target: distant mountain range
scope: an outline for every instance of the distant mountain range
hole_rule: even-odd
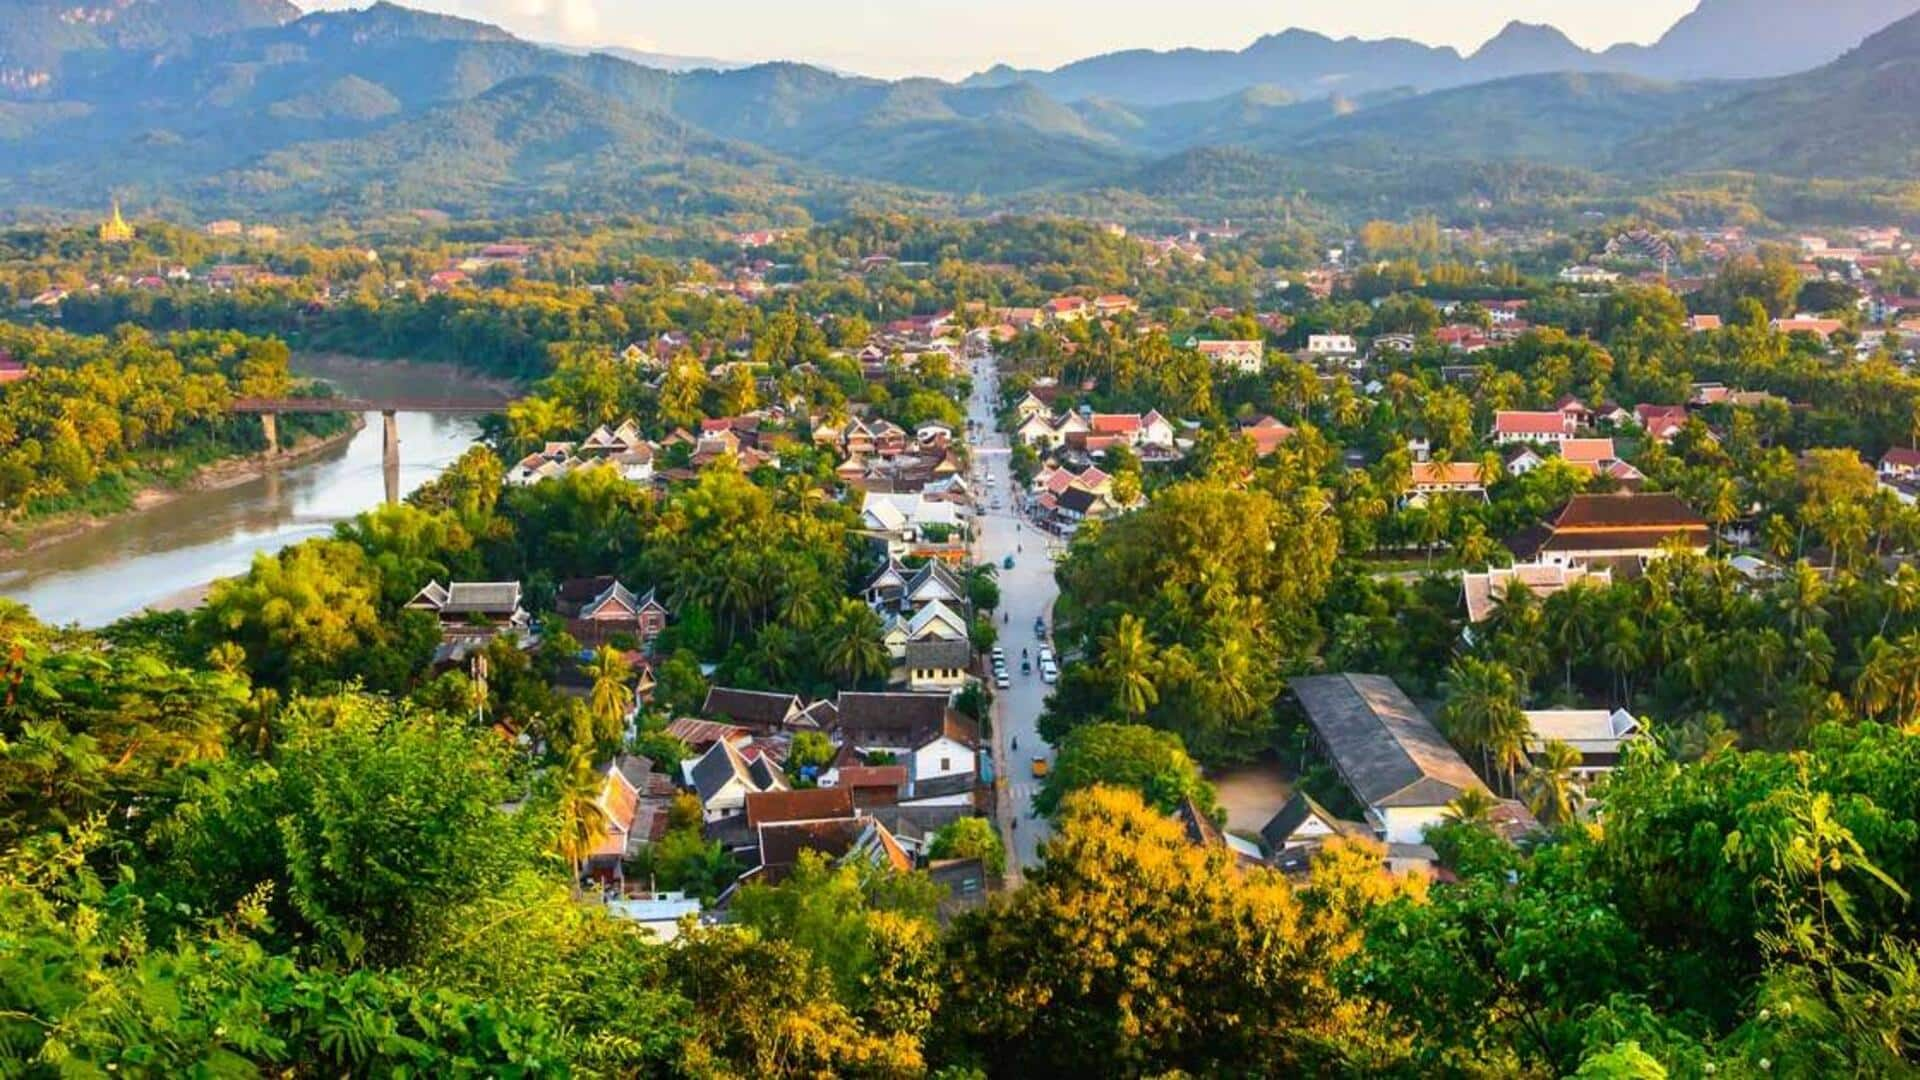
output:
[[[1868,35],[1920,9],[1920,0],[1702,0],[1652,46],[1620,45],[1601,52],[1586,51],[1555,28],[1514,22],[1470,55],[1401,38],[1379,40],[1335,39],[1299,28],[1263,37],[1239,52],[1195,49],[1124,51],[1087,58],[1050,71],[1019,70],[1001,65],[969,78],[964,85],[996,86],[1025,81],[1067,102],[1094,97],[1142,105],[1211,99],[1258,85],[1279,87],[1299,96],[1352,95],[1396,87],[1432,90],[1517,75],[1577,71],[1612,72],[1672,80],[1767,77],[1802,71],[1830,61]]]
[[[44,52],[40,74],[0,90],[0,208],[100,206],[111,189],[136,206],[163,201],[208,215],[346,213],[429,207],[460,213],[653,206],[665,213],[754,209],[794,200],[822,208],[872,198],[1082,199],[1095,206],[1142,198],[1175,210],[1300,190],[1376,200],[1576,190],[1618,179],[1731,169],[1801,177],[1912,177],[1920,144],[1920,15],[1899,21],[1822,68],[1761,79],[1672,79],[1580,66],[1598,60],[1548,28],[1513,26],[1470,58],[1486,79],[1461,82],[1458,55],[1409,42],[1339,42],[1292,31],[1255,46],[1286,75],[1178,102],[1062,92],[1049,81],[877,81],[790,63],[681,70],[527,42],[487,24],[391,5],[296,16],[276,0],[122,0],[79,44]],[[1635,61],[1652,68],[1717,26],[1780,0],[1711,0]],[[22,55],[13,14],[42,11],[43,0],[0,0],[0,56]],[[1311,76],[1384,53],[1400,58],[1375,80]],[[1766,32],[1724,52],[1752,67]],[[1870,0],[1834,0],[1834,11],[1868,19]]]

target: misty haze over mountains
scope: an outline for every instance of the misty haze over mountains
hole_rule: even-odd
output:
[[[1401,38],[1371,41],[1354,38],[1336,39],[1297,28],[1263,37],[1239,52],[1190,49],[1118,52],[1084,59],[1050,71],[1017,70],[1002,65],[968,79],[966,85],[1001,85],[1025,81],[1061,99],[1107,98],[1138,105],[1216,98],[1254,85],[1276,86],[1298,95],[1357,94],[1400,86],[1429,90],[1525,74],[1572,71],[1611,72],[1671,80],[1768,77],[1793,73],[1830,61],[1877,30],[1920,9],[1916,0],[1704,0],[1653,45],[1619,45],[1600,52],[1585,50],[1553,27],[1514,22],[1470,55]]]
[[[1814,6],[1787,0],[1706,0],[1655,44],[1587,52],[1554,29],[1514,24],[1469,56],[1405,40],[1335,40],[1296,29],[1261,39],[1241,52],[1127,52],[1092,58],[1047,73],[997,69],[957,84],[928,79],[877,81],[787,62],[728,68],[719,61],[537,45],[483,23],[390,5],[303,15],[282,0],[125,0],[111,8],[83,10],[52,0],[0,0],[0,211],[101,205],[107,192],[218,212],[329,213],[420,205],[469,212],[647,205],[756,208],[796,199],[821,206],[880,193],[1000,200],[1037,193],[1154,199],[1179,209],[1229,190],[1253,200],[1285,188],[1357,199],[1380,183],[1450,198],[1503,189],[1514,175],[1575,188],[1710,170],[1743,170],[1792,177],[1911,177],[1920,130],[1920,0],[1841,0]]]

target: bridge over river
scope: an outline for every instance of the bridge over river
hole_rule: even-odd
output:
[[[510,401],[503,396],[476,396],[445,398],[417,396],[389,397],[323,397],[237,398],[230,407],[234,413],[260,415],[269,454],[278,453],[277,420],[280,414],[381,413],[383,425],[383,469],[386,480],[386,502],[397,503],[399,496],[400,443],[396,418],[401,412],[437,415],[486,415],[502,411]]]

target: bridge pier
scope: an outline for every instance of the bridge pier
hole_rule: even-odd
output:
[[[266,445],[265,454],[269,457],[277,456],[280,451],[277,430],[277,413],[271,412],[262,412],[260,416]]]
[[[386,502],[390,505],[399,503],[399,438],[397,424],[397,413],[392,410],[382,410],[383,430],[383,468]]]

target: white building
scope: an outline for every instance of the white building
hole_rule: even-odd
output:
[[[1568,744],[1581,753],[1582,765],[1573,771],[1576,777],[1587,780],[1610,771],[1620,763],[1627,743],[1644,735],[1640,722],[1624,709],[1604,710],[1553,709],[1549,710],[1530,710],[1525,713],[1531,727],[1526,746],[1529,755],[1537,759],[1543,752],[1547,743],[1555,741]]]
[[[1313,356],[1346,357],[1357,355],[1358,349],[1355,340],[1351,335],[1337,334],[1320,334],[1309,336],[1307,343],[1307,352]]]

